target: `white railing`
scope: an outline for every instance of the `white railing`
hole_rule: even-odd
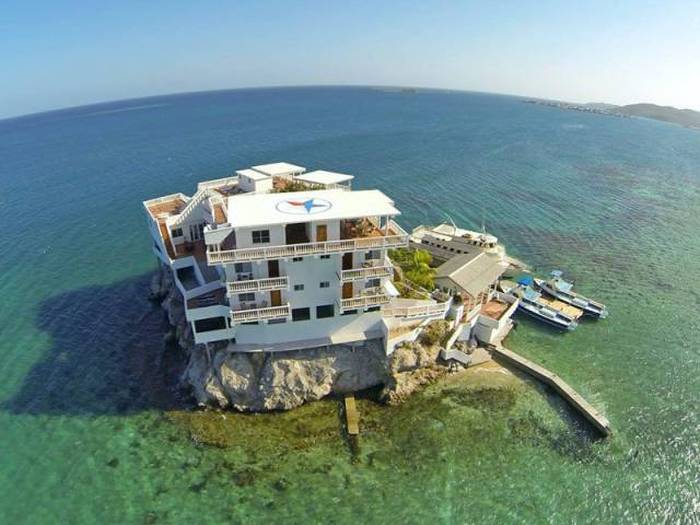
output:
[[[393,275],[393,266],[389,265],[383,265],[381,266],[370,266],[363,268],[352,269],[346,270],[342,270],[339,277],[342,282],[349,282],[357,280],[362,280],[370,278],[375,278],[388,277]]]
[[[197,186],[197,190],[207,189],[211,189],[224,186],[231,186],[239,183],[239,177],[236,175],[228,177],[199,182]]]
[[[439,315],[444,317],[449,309],[449,302],[444,303],[438,303],[422,305],[404,306],[396,306],[388,307],[383,309],[383,315],[387,317],[417,318],[422,317],[437,316]]]
[[[227,289],[229,294],[252,292],[260,292],[287,289],[288,285],[288,277],[284,277],[268,278],[252,280],[243,280],[227,283]]]
[[[291,312],[289,304],[284,304],[286,305],[251,309],[235,310],[231,310],[231,321],[233,324],[282,318],[287,318],[290,316]]]
[[[205,188],[205,189],[198,190],[196,194],[191,198],[185,207],[182,211],[177,217],[171,226],[171,227],[180,225],[192,212],[200,203],[210,196],[210,190]]]
[[[377,293],[372,295],[364,295],[345,299],[341,299],[340,305],[340,309],[344,311],[350,309],[364,308],[373,306],[377,306],[389,303],[390,300],[389,296],[383,293]]]
[[[208,246],[207,259],[210,265],[215,264],[245,262],[256,260],[271,259],[339,253],[353,251],[365,251],[375,249],[380,249],[404,247],[408,246],[408,235],[404,233],[397,235],[359,238],[321,242],[296,244],[217,251]]]

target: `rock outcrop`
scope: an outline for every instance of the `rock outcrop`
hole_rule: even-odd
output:
[[[277,353],[246,353],[234,352],[229,343],[214,343],[207,346],[194,344],[190,324],[186,321],[182,297],[175,285],[170,270],[164,266],[152,279],[151,298],[159,302],[165,311],[172,329],[166,338],[178,344],[189,353],[189,361],[182,379],[191,389],[199,404],[246,411],[286,410],[332,394],[342,394],[383,385],[381,399],[389,403],[398,403],[421,385],[433,380],[446,371],[445,367],[436,364],[440,347],[413,342],[402,345],[388,358],[385,354],[382,339],[375,339],[349,345],[341,344]]]

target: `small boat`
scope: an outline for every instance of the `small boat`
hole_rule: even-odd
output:
[[[607,317],[608,311],[605,305],[587,298],[573,291],[573,284],[562,279],[562,272],[558,270],[551,271],[551,278],[548,280],[534,279],[534,283],[536,287],[551,297],[580,309],[586,314],[602,319]]]
[[[578,319],[583,313],[580,309],[553,299],[546,298],[533,287],[533,279],[529,276],[524,276],[516,283],[504,280],[499,283],[502,292],[520,299],[518,310],[551,326],[563,330],[573,331],[578,325]]]
[[[518,310],[559,329],[571,331],[577,327],[578,323],[576,319],[560,311],[553,308],[541,300],[541,294],[530,286],[527,286],[516,289],[516,294],[520,299]]]

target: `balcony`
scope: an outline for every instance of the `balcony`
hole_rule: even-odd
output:
[[[262,279],[248,280],[241,280],[227,283],[227,290],[229,294],[247,293],[254,292],[263,292],[286,289],[288,288],[288,277],[284,277],[266,278]]]
[[[393,276],[394,268],[387,260],[379,260],[377,261],[366,261],[361,268],[355,268],[341,271],[339,278],[341,282],[349,282],[369,279],[372,278],[380,278]]]
[[[248,262],[258,260],[272,259],[341,253],[355,251],[366,251],[376,249],[408,247],[408,234],[392,220],[389,226],[389,235],[377,234],[378,230],[372,230],[372,235],[365,237],[359,237],[321,242],[305,243],[276,246],[247,248],[215,251],[209,246],[207,252],[207,260],[210,265],[227,263]],[[357,230],[353,234],[358,235]]]
[[[250,308],[231,311],[231,320],[232,324],[236,324],[284,318],[289,318],[291,315],[291,310],[289,304],[285,304],[280,306],[265,307],[259,308]]]
[[[339,307],[340,306],[341,311],[350,310],[361,308],[365,308],[387,304],[390,302],[390,298],[381,287],[364,289],[359,295],[354,297],[341,299]]]

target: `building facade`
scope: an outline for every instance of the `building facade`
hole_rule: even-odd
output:
[[[305,169],[288,163],[275,163],[238,171],[237,176],[200,183],[192,198],[178,193],[144,202],[155,255],[172,271],[176,285],[182,294],[187,318],[191,324],[196,344],[227,341],[240,351],[275,351],[358,341],[382,336],[382,310],[396,294],[391,283],[393,268],[386,255],[388,249],[408,246],[408,235],[394,220],[400,214],[391,199],[378,190],[351,191],[352,176],[319,170],[304,177]],[[313,189],[297,191],[306,186]]]

